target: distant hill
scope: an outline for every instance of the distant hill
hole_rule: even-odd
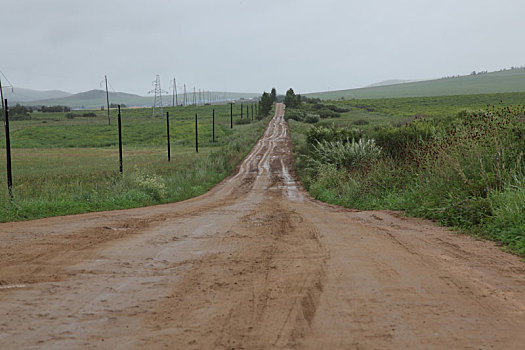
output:
[[[494,72],[430,80],[405,83],[391,85],[334,91],[305,94],[305,96],[325,99],[356,98],[360,99],[373,98],[408,97],[433,96],[460,95],[493,93],[516,92],[525,92],[525,68],[516,68]]]
[[[64,105],[73,108],[84,108],[88,109],[99,108],[106,105],[106,94],[104,90],[92,90],[59,98],[43,99],[30,101],[25,101],[24,104],[29,105],[44,105],[48,106],[55,105]],[[155,98],[151,96],[146,97],[138,95],[121,92],[110,92],[109,95],[110,104],[123,104],[129,107],[138,106],[152,106]],[[235,93],[211,92],[212,95],[216,95],[224,99],[230,99],[251,98],[259,95],[252,93]],[[172,95],[165,95],[162,102],[166,105],[172,105]],[[191,92],[188,96],[188,101],[193,101],[193,95]],[[181,96],[179,94],[179,104],[181,100]]]
[[[8,88],[3,88],[4,96],[11,103],[19,103],[37,100],[47,99],[62,98],[66,97],[71,96],[71,94],[63,91],[56,90],[42,91],[30,89],[16,87],[12,89]]]
[[[392,85],[406,83],[411,82],[413,81],[407,80],[403,80],[396,79],[392,80],[388,80],[372,84],[371,84],[365,87],[375,87]]]
[[[75,94],[65,97],[31,101],[25,104],[38,105],[44,105],[48,106],[53,105],[64,105],[73,108],[99,108],[106,104],[106,94],[104,90],[92,90]],[[151,105],[153,100],[149,97],[143,97],[138,95],[119,92],[110,92],[109,95],[110,103],[120,104],[124,104],[128,106],[134,106]]]

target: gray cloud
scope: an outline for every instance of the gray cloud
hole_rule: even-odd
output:
[[[396,1],[376,0],[274,1],[236,0],[117,1],[113,0],[67,1],[17,0],[0,3],[3,45],[0,68],[16,86],[40,89],[60,89],[75,92],[96,88],[107,73],[115,90],[146,94],[156,74],[160,74],[166,90],[174,75],[179,83],[210,90],[263,91],[275,86],[281,91],[291,86],[302,92],[357,87],[382,80],[397,78],[422,79],[469,72],[473,70],[491,70],[524,64],[525,51],[521,37],[525,30],[525,3],[519,0],[475,0],[454,1],[400,0]]]

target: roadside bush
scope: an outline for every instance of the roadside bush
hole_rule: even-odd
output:
[[[323,109],[318,110],[318,115],[319,113],[320,118],[324,119],[329,118],[339,118],[341,115],[339,113],[335,112],[332,110],[327,108],[323,108]]]
[[[298,121],[303,121],[304,117],[305,119],[306,114],[303,110],[289,108],[285,110],[285,120],[289,120],[290,119]]]
[[[344,108],[338,106],[332,105],[325,105],[326,108],[331,110],[337,113],[345,113],[350,111],[350,109]]]
[[[317,115],[311,114],[307,114],[305,118],[304,117],[304,122],[312,124],[319,122],[319,116]]]
[[[378,160],[381,154],[381,149],[375,143],[374,139],[361,139],[357,141],[326,141],[318,142],[307,157],[307,161],[311,168],[318,168],[325,164],[329,164],[339,168],[345,168],[350,169],[364,166],[372,163]]]
[[[238,119],[234,121],[234,124],[238,125],[242,125],[249,124],[252,122],[247,118],[244,118],[242,119]]]
[[[368,125],[369,123],[369,122],[363,119],[359,119],[361,120],[357,120],[352,123],[353,125],[357,125],[359,126],[364,125]]]
[[[359,140],[364,136],[363,131],[357,128],[338,128],[332,125],[328,127],[322,126],[313,126],[307,131],[306,136],[306,141],[309,146],[315,145],[319,142],[327,141],[328,142],[336,141]]]
[[[424,120],[416,120],[416,121],[406,124],[400,127],[394,127],[392,126],[380,128],[375,135],[376,142],[386,153],[395,158],[402,158],[413,157],[418,145],[425,143],[437,134],[437,129],[432,121]]]

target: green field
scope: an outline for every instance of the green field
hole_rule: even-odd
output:
[[[111,126],[107,121],[107,115],[102,111],[96,111],[96,117],[82,117],[84,112],[72,112],[76,115],[71,119],[66,117],[66,113],[33,113],[30,120],[11,121],[11,136],[13,161],[14,199],[10,200],[6,184],[6,167],[5,148],[0,153],[0,221],[20,220],[92,211],[126,208],[183,200],[204,193],[228,175],[250,149],[264,130],[267,119],[239,125],[240,115],[239,106],[234,106],[234,128],[230,129],[230,105],[179,107],[164,109],[170,113],[171,162],[167,162],[166,118],[151,118],[151,109],[122,109],[123,139],[123,157],[124,175],[119,174],[116,110],[111,111]],[[199,153],[195,153],[195,114],[198,114]],[[212,109],[216,110],[215,142],[212,142]],[[5,147],[5,138],[2,132],[1,145]]]
[[[302,103],[298,109],[286,109],[286,117],[289,121],[296,160],[297,173],[312,196],[326,202],[364,210],[377,209],[403,210],[406,214],[431,219],[443,225],[501,242],[509,249],[525,256],[525,169],[523,165],[525,150],[525,93],[493,94],[410,98],[312,102]],[[311,124],[303,122],[311,115],[322,116],[316,123]],[[322,119],[323,114],[334,116]]]
[[[307,97],[318,98],[329,100],[343,99],[366,99],[385,98],[406,97],[439,96],[483,94],[514,92],[521,92],[525,91],[525,68],[518,68],[503,71],[480,74],[415,82],[382,86],[343,90],[306,94]]]

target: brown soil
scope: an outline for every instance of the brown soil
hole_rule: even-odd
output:
[[[234,174],[205,195],[183,202],[146,208],[51,218],[26,222],[0,224],[0,349],[71,349],[80,348],[123,349],[274,349],[278,348],[317,349],[522,349],[525,343],[525,264],[517,257],[503,252],[492,243],[449,232],[426,221],[404,218],[393,212],[361,212],[324,204],[311,199],[293,178],[293,163],[288,128],[283,118],[284,106],[280,104],[264,135]]]

